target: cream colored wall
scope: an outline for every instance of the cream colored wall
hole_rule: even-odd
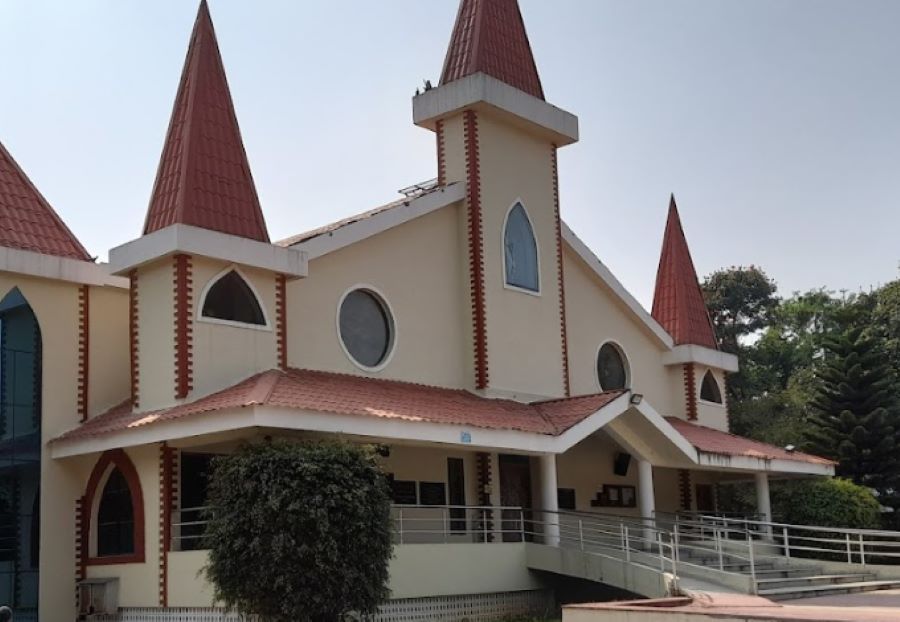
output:
[[[663,346],[656,343],[646,327],[619,301],[617,297],[573,251],[565,246],[564,259],[566,306],[570,379],[573,395],[596,393],[601,390],[598,381],[596,367],[597,355],[601,345],[609,339],[618,344],[628,359],[632,389],[645,396],[649,403],[663,415],[672,415],[683,401],[673,401],[673,376],[662,363]]]
[[[276,276],[271,272],[240,267],[239,272],[255,290],[268,322],[268,327],[262,328],[226,325],[201,318],[203,290],[224,270],[234,267],[230,264],[194,256],[192,260],[194,292],[192,316],[193,326],[193,390],[189,396],[189,400],[220,390],[256,373],[278,367],[276,344],[276,306],[275,302]]]
[[[89,328],[90,347],[89,352],[89,415],[93,416],[103,412],[130,397],[129,304],[129,292],[125,289],[109,287],[91,287],[90,291]]]
[[[705,426],[728,432],[728,418],[727,407],[725,401],[725,387],[724,376],[721,370],[696,365],[694,371],[695,375],[698,404],[698,423]],[[718,384],[720,392],[723,398],[723,403],[720,404],[700,399],[700,394],[703,378],[708,370],[712,372],[715,379]]]
[[[397,480],[412,480],[420,482],[441,482],[448,484],[447,458],[460,458],[464,460],[464,473],[466,493],[466,505],[478,505],[478,493],[476,463],[476,454],[472,452],[458,451],[450,451],[437,447],[417,447],[401,445],[392,445],[390,455],[380,460],[385,472],[392,473]]]
[[[590,502],[598,496],[604,484],[630,486],[634,486],[637,494],[638,479],[636,460],[632,459],[626,476],[616,476],[613,471],[613,463],[616,454],[623,450],[611,439],[600,432],[587,438],[557,457],[557,479],[559,488],[575,488],[576,510],[611,514],[639,516],[638,508],[592,507]]]
[[[138,333],[138,398],[140,411],[149,411],[173,405],[175,401],[175,359],[173,258],[166,258],[152,264],[139,268],[137,278]]]
[[[144,503],[145,537],[145,563],[98,565],[87,566],[86,573],[88,578],[96,578],[119,577],[119,606],[136,607],[151,607],[159,605],[159,528],[160,524],[159,461],[159,445],[151,445],[127,449],[126,451],[134,465],[140,481]],[[82,492],[88,481],[85,475],[82,485]],[[93,532],[90,537],[95,538]]]
[[[43,348],[42,369],[42,438],[44,458],[41,463],[40,577],[39,596],[42,620],[49,622],[67,622],[74,617],[74,578],[68,570],[75,568],[75,500],[78,496],[75,476],[64,466],[47,458],[46,442],[78,424],[77,403],[78,339],[78,284],[33,278],[9,273],[0,273],[0,300],[14,287],[18,287],[34,312],[40,328]],[[51,568],[67,570],[52,573]]]
[[[478,125],[488,356],[490,389],[528,395],[555,397],[564,395],[558,273],[556,220],[554,204],[553,150],[551,145],[519,128],[507,124],[484,113],[478,113]],[[508,211],[517,201],[521,202],[531,222],[538,246],[540,291],[538,295],[506,288],[503,264],[504,246],[504,227]]]
[[[464,374],[464,351],[469,340],[464,329],[464,310],[469,304],[454,284],[459,283],[463,267],[457,243],[460,235],[455,205],[437,211],[310,262],[308,278],[287,283],[288,353],[290,366],[411,381],[453,387],[469,386],[469,379]],[[345,292],[356,285],[366,285],[374,288],[384,296],[394,315],[396,338],[390,362],[379,372],[367,372],[351,362],[341,347],[337,330],[338,304]]]

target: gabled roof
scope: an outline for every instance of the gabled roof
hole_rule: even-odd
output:
[[[203,0],[200,5],[193,31],[145,222],[144,235],[177,223],[190,225],[265,242],[270,241],[243,144],[207,3]]]
[[[89,254],[29,179],[4,146],[0,142],[0,246],[84,261],[92,261]]]
[[[211,412],[259,406],[267,406],[297,410],[386,419],[457,425],[496,430],[510,430],[557,436],[591,415],[623,394],[621,390],[586,396],[528,404],[505,399],[490,399],[462,390],[313,370],[288,369],[267,371],[251,377],[231,387],[192,402],[152,412],[134,412],[126,402],[92,419],[55,440],[87,439]]]
[[[652,312],[652,317],[663,326],[672,337],[675,345],[692,344],[714,349],[718,348],[713,327],[701,290],[681,223],[674,197],[672,195],[669,210],[657,276]]]
[[[462,0],[445,60],[440,84],[446,84],[473,74],[482,72],[518,89],[543,100],[544,94],[517,0]]]
[[[817,456],[796,451],[790,452],[782,448],[696,424],[674,417],[666,417],[667,421],[683,436],[700,451],[705,453],[746,457],[767,460],[783,460],[826,465],[835,465],[834,461]]]

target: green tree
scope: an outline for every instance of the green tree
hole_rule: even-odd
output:
[[[862,529],[880,527],[880,506],[870,489],[842,478],[824,478],[813,480],[799,480],[774,483],[772,489],[772,502],[773,510],[784,523]]]
[[[767,325],[770,314],[777,305],[776,284],[759,268],[750,265],[749,267],[733,267],[717,271],[706,277],[701,286],[722,350],[736,354],[740,352],[740,339],[758,331]]]
[[[892,363],[894,369],[900,369],[900,280],[895,280],[881,287],[870,293],[860,296],[861,304],[867,307],[869,316],[868,329],[871,334],[882,343],[882,347]]]
[[[229,607],[244,614],[257,613],[265,622],[334,621],[352,610],[361,614],[373,613],[388,596],[388,565],[392,552],[389,486],[370,449],[345,443],[299,443],[278,441],[244,445],[236,454],[215,458],[210,485],[208,540],[211,554],[205,571],[215,590],[215,597]]]
[[[806,446],[811,452],[838,460],[837,473],[876,490],[883,503],[892,505],[900,478],[900,431],[896,406],[896,385],[890,365],[877,340],[866,333],[853,314],[854,310],[848,308],[842,315],[843,330],[824,339],[824,362],[815,372],[821,383],[812,402],[813,411],[806,434]]]

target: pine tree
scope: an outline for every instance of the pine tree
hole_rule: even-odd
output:
[[[890,363],[875,340],[866,334],[860,325],[853,321],[844,323],[845,328],[824,340],[824,360],[816,372],[820,385],[812,402],[813,411],[806,434],[806,448],[813,453],[838,460],[837,474],[874,489],[884,505],[895,506],[900,493],[900,419],[895,399],[897,386]]]

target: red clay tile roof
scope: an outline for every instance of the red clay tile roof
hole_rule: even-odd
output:
[[[56,440],[67,440],[96,437],[166,421],[182,419],[203,413],[261,405],[319,412],[470,426],[489,429],[514,430],[556,436],[622,395],[623,391],[612,391],[595,395],[528,404],[511,400],[483,398],[467,391],[320,371],[290,369],[285,371],[272,370],[258,374],[224,390],[191,403],[153,412],[134,413],[127,402],[89,420],[79,427],[64,434]]]
[[[699,284],[697,276],[683,230],[673,195],[670,201],[669,211],[658,270],[651,316],[663,326],[672,337],[676,345],[687,344],[699,345],[714,349],[718,348],[712,323]]]
[[[92,261],[89,254],[60,218],[0,142],[0,246],[86,261]]]
[[[270,241],[244,148],[213,26],[205,0],[202,1],[196,19],[144,227],[145,234],[179,223],[208,229],[265,242]]]
[[[828,459],[813,455],[795,451],[789,452],[782,448],[696,424],[674,417],[666,417],[667,421],[694,446],[700,451],[706,453],[748,457],[770,460],[774,459],[830,465],[836,463]]]
[[[440,84],[446,84],[478,72],[482,72],[538,98],[544,99],[544,94],[517,0],[462,0],[445,60]]]

